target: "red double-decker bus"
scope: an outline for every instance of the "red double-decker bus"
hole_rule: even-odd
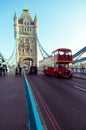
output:
[[[72,78],[73,74],[73,71],[69,68],[69,64],[72,63],[73,57],[72,58],[72,53],[71,49],[65,48],[60,48],[58,49],[57,49],[54,51],[52,53],[49,57],[46,57],[43,61],[43,71],[45,75],[53,76],[53,77],[57,78],[61,77],[68,78]]]

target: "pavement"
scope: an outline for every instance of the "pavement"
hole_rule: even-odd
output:
[[[86,73],[75,73],[72,75],[76,78],[78,78],[86,80]]]
[[[15,77],[15,75],[13,74],[9,74],[11,75],[7,75],[4,77],[5,76],[0,77],[0,130],[25,130],[29,129],[27,127],[27,111],[26,107],[25,94],[24,86],[23,77],[21,76]]]

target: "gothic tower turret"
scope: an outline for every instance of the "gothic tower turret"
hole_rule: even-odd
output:
[[[18,45],[19,36],[18,32],[19,34],[19,32],[18,19],[16,12],[14,14],[14,37],[16,41],[16,62],[20,61],[19,60]]]
[[[38,19],[36,14],[34,19],[35,29],[35,33],[37,36],[38,30]]]
[[[19,19],[18,18],[15,12],[14,17],[14,34],[16,42],[16,54],[17,52],[16,57],[17,63],[19,62],[23,62],[24,60],[24,64],[28,64],[29,66],[30,62],[29,64],[29,59],[33,61],[33,65],[37,65],[38,67],[38,51],[37,36],[38,20],[37,16],[35,15],[34,21],[33,19],[32,19],[28,10],[29,9],[24,8],[22,13]]]
[[[14,14],[14,37],[16,40],[16,36],[18,31],[18,18],[16,12]]]

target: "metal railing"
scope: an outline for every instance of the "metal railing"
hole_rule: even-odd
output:
[[[86,68],[72,68],[74,77],[84,79],[86,79]]]
[[[34,100],[30,86],[30,85],[27,80],[25,73],[23,73],[24,83],[25,88],[26,102],[27,106],[28,118],[28,130],[44,130],[42,124],[42,122],[41,122],[39,114]]]
[[[73,72],[77,73],[86,74],[86,68],[70,68],[74,71]]]

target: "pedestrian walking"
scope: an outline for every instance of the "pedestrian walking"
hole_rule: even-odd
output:
[[[0,76],[2,76],[2,64],[0,62]]]
[[[19,72],[18,74],[18,68],[16,66],[15,71],[15,76],[18,76]]]
[[[22,68],[23,67],[19,67],[19,76],[21,76]]]

